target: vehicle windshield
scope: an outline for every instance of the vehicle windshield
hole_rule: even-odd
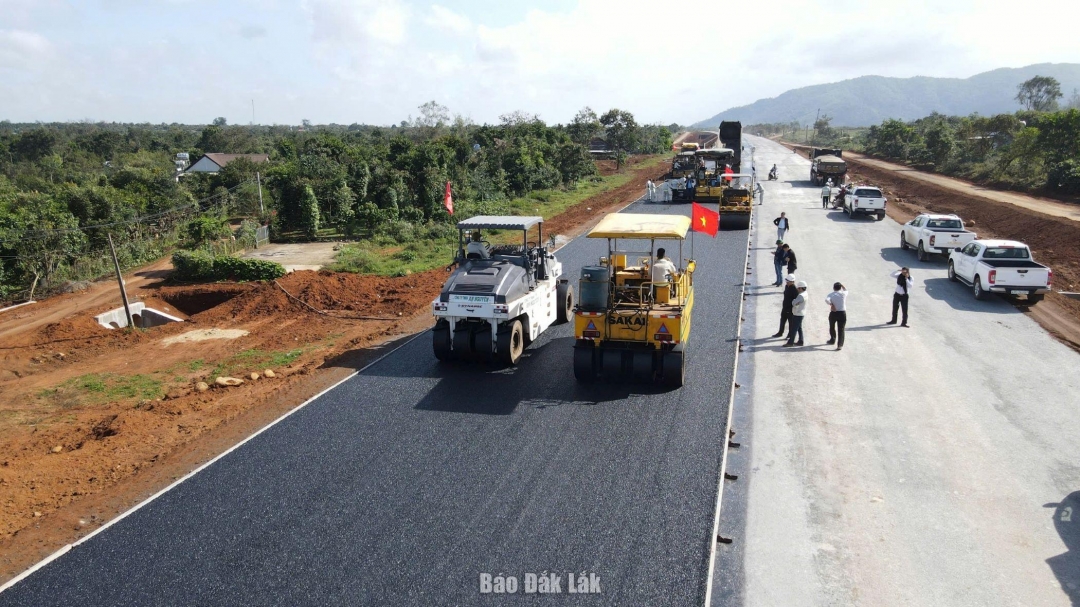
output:
[[[932,219],[928,221],[927,227],[931,228],[948,229],[963,229],[962,222],[958,219]]]
[[[882,197],[881,193],[878,189],[860,188],[855,191],[855,196],[868,197]]]
[[[1027,248],[1019,247],[988,247],[983,254],[983,259],[1029,259],[1029,252]]]

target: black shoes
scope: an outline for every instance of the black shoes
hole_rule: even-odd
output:
[[[826,342],[826,345],[833,345],[835,344],[835,340],[830,340]]]
[[[911,328],[909,327],[911,326],[906,323],[902,323],[901,326],[905,328]]]
[[[889,325],[893,325],[897,324],[897,322],[895,319],[890,321],[884,324]]]
[[[795,345],[794,343],[788,342],[784,344],[781,346],[786,348],[790,347],[794,347]]]
[[[781,331],[771,336],[774,338],[778,338],[783,337],[783,332]]]

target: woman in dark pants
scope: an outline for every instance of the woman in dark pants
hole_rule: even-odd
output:
[[[830,339],[826,344],[831,345],[836,344],[836,350],[841,350],[844,344],[845,339],[846,315],[846,298],[848,293],[845,287],[839,281],[833,284],[834,291],[825,297],[825,301],[830,305],[829,322]]]

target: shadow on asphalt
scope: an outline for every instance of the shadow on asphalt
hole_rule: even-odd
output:
[[[1057,503],[1045,504],[1045,508],[1054,508],[1053,520],[1054,526],[1066,548],[1065,553],[1046,559],[1047,563],[1057,578],[1062,589],[1069,598],[1074,607],[1080,607],[1080,491],[1075,491]]]
[[[383,343],[377,346],[350,350],[323,362],[318,368],[344,368],[357,370],[361,369],[407,342],[415,337],[420,340],[424,339],[423,335],[429,332],[425,331],[418,335],[405,335]]]
[[[895,247],[890,247],[881,249],[881,258],[895,264],[900,267],[907,267],[912,270],[924,269],[931,270],[939,270],[947,267],[947,261],[936,255],[931,257],[928,261],[919,261],[916,256],[915,252],[911,250],[904,251],[899,246]],[[917,278],[913,274],[913,279]]]
[[[926,292],[931,298],[946,302],[954,309],[981,313],[1004,314],[1023,314],[1017,308],[1005,300],[995,295],[983,301],[975,300],[971,287],[959,282],[952,282],[947,278],[931,278],[924,281]]]

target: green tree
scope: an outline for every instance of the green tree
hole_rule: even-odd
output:
[[[313,189],[308,184],[303,187],[301,198],[299,202],[299,226],[308,238],[314,240],[317,236],[320,225],[320,219],[319,204]]]
[[[632,113],[617,108],[613,108],[600,117],[599,121],[605,130],[605,137],[609,145],[616,152],[617,162],[616,170],[621,169],[622,161],[626,153],[634,149],[639,139],[640,129]]]
[[[567,131],[572,141],[576,143],[587,147],[590,143],[591,139],[603,133],[603,128],[596,113],[590,107],[586,106],[577,113],[572,121],[567,127]]]
[[[924,135],[926,149],[936,166],[940,168],[946,162],[953,152],[956,146],[956,141],[953,131],[946,122],[940,121],[929,128]]]
[[[1057,100],[1062,97],[1059,81],[1052,77],[1036,76],[1018,85],[1015,99],[1028,110],[1044,112],[1057,110]]]
[[[212,126],[223,127],[227,125],[227,121],[225,117],[216,117],[212,122]]]

